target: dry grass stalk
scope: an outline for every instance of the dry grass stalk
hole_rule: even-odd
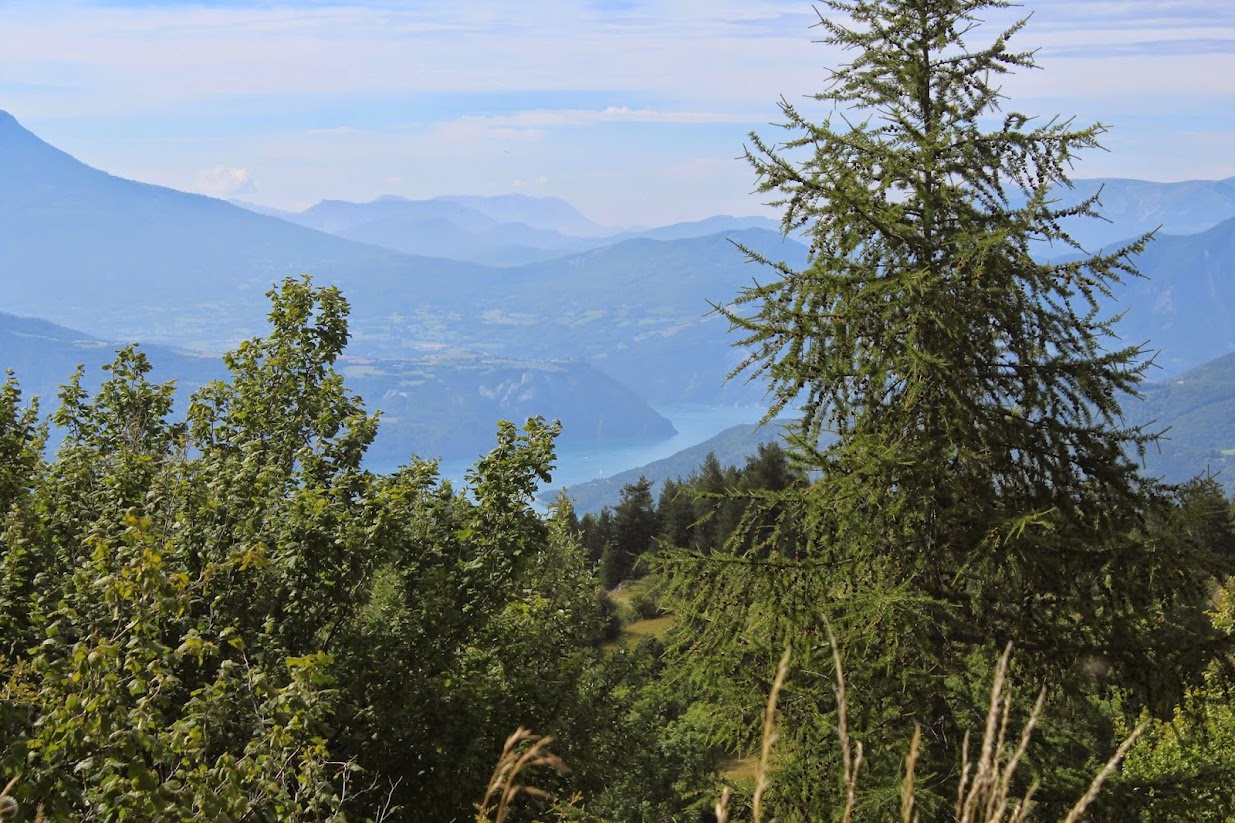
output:
[[[861,741],[853,744],[850,737],[847,722],[847,699],[844,674],[838,643],[829,621],[824,621],[832,650],[836,680],[835,693],[837,701],[837,732],[841,748],[846,794],[846,803],[842,817],[842,823],[851,823],[856,805],[856,787],[863,756],[863,749]]]
[[[1031,787],[1023,797],[1015,800],[1010,798],[1011,782],[1026,750],[1044,706],[1045,690],[1041,691],[1022,732],[1015,751],[1008,757],[1004,756],[1013,697],[1004,691],[1011,648],[1009,643],[997,663],[980,754],[976,764],[968,760],[968,734],[962,752],[962,776],[958,790],[957,823],[1000,823],[1006,819],[1014,823],[1025,820],[1035,787]]]
[[[9,780],[7,784],[0,791],[0,820],[9,820],[18,817],[19,805],[12,795],[12,791],[20,780],[20,775]],[[45,823],[44,808],[41,804],[35,811],[34,823]]]
[[[902,823],[913,823],[918,819],[914,812],[915,797],[914,792],[914,777],[916,764],[920,753],[921,737],[921,725],[916,723],[906,764],[905,777],[902,786]]]
[[[18,810],[18,804],[11,794],[13,789],[19,781],[19,777],[13,777],[4,787],[0,792],[0,819],[7,820],[16,817]]]
[[[732,793],[729,786],[724,786],[721,796],[714,808],[714,815],[717,823],[728,823],[728,807],[731,799]]]
[[[536,767],[549,767],[561,773],[567,771],[565,763],[558,757],[547,749],[553,738],[534,735],[530,730],[520,727],[506,740],[501,757],[490,779],[482,803],[477,806],[476,823],[503,823],[514,799],[521,793],[542,798],[549,796],[542,790],[515,782],[526,769]],[[496,798],[496,808],[492,805]],[[531,744],[521,749],[524,744]]]
[[[965,734],[961,755],[961,779],[958,787],[955,823],[1023,823],[1027,820],[1036,786],[1031,786],[1021,798],[1010,797],[1013,778],[1028,749],[1031,737],[1044,708],[1046,689],[1041,690],[1013,751],[1006,753],[1013,695],[1005,690],[1011,647],[1009,643],[999,660],[995,670],[982,744],[977,762],[969,759],[969,733]],[[851,740],[847,723],[847,697],[843,667],[835,637],[828,625],[836,675],[837,733],[841,748],[847,802],[842,817],[844,823],[852,823],[855,807],[856,785],[862,762],[863,744]],[[755,823],[760,822],[762,795],[766,787],[766,770],[771,748],[776,738],[774,718],[777,701],[787,675],[790,653],[787,648],[780,663],[764,715],[762,752],[759,764],[753,810]],[[1088,790],[1067,815],[1063,823],[1076,823],[1148,724],[1143,722],[1124,741],[1093,780]],[[915,723],[902,786],[902,823],[916,823],[914,774],[921,748],[921,727]],[[731,791],[726,786],[714,810],[718,823],[727,823]]]
[[[771,750],[777,736],[775,729],[775,715],[778,699],[788,673],[791,650],[788,645],[780,660],[765,709],[763,721],[761,752],[756,774],[756,784],[753,799],[753,823],[761,823],[762,807],[762,798],[767,786],[767,775]]]
[[[1095,777],[1086,793],[1073,807],[1065,819],[1064,823],[1075,823],[1097,796],[1105,780],[1117,767],[1123,759],[1134,742],[1148,726],[1148,722],[1143,722],[1134,729]]]
[[[970,773],[972,766],[969,760],[969,749],[970,735],[967,729],[963,735],[961,754],[961,778],[958,785],[956,808],[958,812],[963,804]]]

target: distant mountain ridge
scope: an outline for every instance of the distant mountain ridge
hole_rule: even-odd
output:
[[[368,203],[325,200],[302,212],[280,215],[288,221],[334,235],[410,254],[491,265],[508,265],[533,262],[592,247],[593,241],[564,234],[558,226],[595,225],[561,201],[555,201],[571,211],[560,220],[553,219],[560,211],[555,207],[548,213],[531,213],[527,222],[500,221],[493,213],[504,214],[510,207],[483,209],[486,199],[446,197],[418,200],[384,196]],[[530,209],[542,207],[542,203],[531,198],[523,198]]]
[[[1100,198],[1099,209],[1105,220],[1069,218],[1062,224],[1083,246],[1092,251],[1157,230],[1168,235],[1188,235],[1203,232],[1235,216],[1235,176],[1221,180],[1193,180],[1167,183],[1118,178],[1075,179],[1072,190],[1059,193],[1061,204],[1072,204],[1094,195]]]
[[[0,247],[0,270],[6,274],[3,310],[42,317],[112,337],[135,336],[187,343],[198,341],[201,328],[209,325],[212,339],[237,340],[258,328],[266,308],[265,291],[284,277],[310,271],[345,286],[351,279],[406,278],[420,266],[414,258],[309,230],[274,217],[258,215],[220,200],[118,178],[92,168],[38,139],[7,114],[0,118],[0,220],[6,236]],[[464,264],[434,261],[434,282],[456,282],[473,272]],[[193,306],[191,318],[181,310]]]
[[[553,258],[500,267],[416,255],[330,235],[216,200],[117,178],[79,163],[4,116],[0,123],[0,222],[7,234],[0,246],[0,271],[6,274],[3,310],[43,317],[110,339],[139,339],[218,351],[261,330],[266,307],[265,291],[284,277],[305,272],[343,289],[353,307],[351,353],[370,358],[413,361],[428,351],[449,349],[483,353],[495,359],[585,360],[654,403],[758,403],[764,388],[724,379],[743,358],[725,321],[710,310],[734,298],[744,286],[776,276],[774,270],[748,264],[731,241],[738,240],[793,267],[804,264],[808,249],[764,218],[718,218],[605,238],[599,248],[552,250]],[[1198,235],[1159,238],[1140,259],[1148,280],[1127,283],[1107,308],[1128,311],[1120,329],[1127,339],[1165,349],[1159,361],[1173,374],[1235,348],[1235,271],[1235,226],[1222,222]],[[1127,192],[1127,215],[1160,214],[1180,203],[1180,222],[1220,212],[1227,180],[1195,184],[1208,192],[1205,209],[1185,208],[1187,184],[1108,183],[1107,196]],[[541,233],[539,242],[567,234],[503,221],[523,198],[508,198],[452,198],[438,205],[496,232],[494,242],[507,242],[506,231]],[[374,207],[386,209],[424,208],[416,202],[387,197]],[[336,203],[318,209],[351,217],[359,205]],[[1127,237],[1136,224],[1130,217],[1116,228]],[[1077,195],[1099,181],[1078,181]],[[489,202],[490,214],[476,211]]]
[[[1191,368],[1212,358],[1235,350],[1235,217],[1194,235],[1159,234],[1135,261],[1146,277],[1130,279],[1115,291],[1115,304],[1130,307],[1117,328],[1127,343],[1146,343],[1150,351],[1157,352],[1156,363],[1169,375]]]
[[[218,351],[258,332],[264,325],[267,289],[284,277],[311,271],[319,282],[340,285],[352,305],[353,353],[362,356],[404,360],[440,346],[488,353],[499,358],[585,359],[611,374],[636,375],[640,393],[651,401],[738,402],[753,393],[739,384],[721,385],[734,360],[723,320],[709,315],[709,300],[724,301],[756,274],[723,236],[666,241],[632,240],[534,266],[499,268],[405,254],[340,238],[213,199],[120,179],[89,167],[41,141],[10,117],[0,124],[0,178],[9,182],[0,192],[0,224],[11,230],[0,248],[0,271],[8,273],[3,310],[42,317],[110,339],[136,339]],[[800,260],[805,250],[770,231],[761,236],[774,254]],[[467,199],[451,207],[471,208]]]
[[[611,235],[612,231],[593,222],[572,205],[558,197],[539,197],[516,193],[492,196],[462,195],[447,195],[437,198],[443,202],[458,204],[488,217],[498,223],[512,223],[523,224],[535,229],[548,230],[570,236],[589,237]]]
[[[769,218],[720,216],[645,230],[616,232],[597,225],[560,198],[533,197],[517,194],[489,197],[456,195],[414,200],[388,194],[366,203],[324,200],[299,213],[281,212],[249,204],[240,204],[260,213],[275,214],[291,222],[341,237],[411,254],[498,266],[514,266],[546,261],[636,238],[667,240],[686,239],[754,228],[779,231],[779,224]]]

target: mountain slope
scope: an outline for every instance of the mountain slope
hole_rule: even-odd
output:
[[[565,235],[584,237],[604,236],[613,233],[593,222],[564,200],[554,197],[536,197],[520,194],[506,194],[496,196],[452,195],[442,196],[440,200],[469,208],[486,216],[499,223],[522,223],[532,228],[551,231]]]
[[[570,237],[550,228],[538,228],[519,222],[503,222],[461,200],[449,198],[414,200],[387,196],[368,203],[355,203],[344,201],[323,201],[300,213],[282,215],[286,220],[344,238],[381,246],[404,253],[491,265],[508,266],[548,259],[592,247],[604,240]]]
[[[771,423],[766,425],[746,424],[731,427],[700,443],[660,460],[615,474],[610,477],[586,482],[565,489],[579,513],[598,512],[605,507],[615,507],[620,500],[622,488],[644,477],[651,481],[653,497],[658,496],[665,480],[689,477],[702,464],[709,453],[715,454],[722,466],[737,466],[758,452],[759,445],[781,440],[783,429],[779,424]]]
[[[797,267],[807,258],[805,246],[762,228],[739,228],[744,218],[726,218],[652,232],[675,239],[636,238],[529,264],[497,268],[405,254],[328,235],[212,199],[117,178],[86,166],[41,141],[6,115],[0,117],[0,272],[4,278],[4,310],[51,318],[111,339],[140,339],[218,351],[261,330],[267,289],[284,276],[304,271],[342,287],[353,308],[351,353],[369,358],[414,359],[444,347],[484,352],[499,358],[549,360],[575,357],[595,365],[653,402],[758,402],[763,390],[738,381],[722,386],[725,377],[742,358],[724,321],[710,312],[711,304],[730,301],[751,281],[771,278],[774,270],[747,264],[730,237]],[[1119,290],[1108,309],[1128,312],[1119,328],[1125,339],[1164,349],[1159,362],[1173,374],[1235,347],[1235,219],[1196,235],[1160,237],[1139,259],[1148,280],[1134,280]],[[1189,220],[1212,217],[1225,201],[1229,180],[1164,185],[1108,180],[1111,190],[1141,192],[1129,204],[1157,203]],[[451,198],[444,206],[486,231],[524,231],[503,221],[520,198],[504,199],[487,214],[476,211],[485,198]],[[317,213],[321,221],[368,220],[367,204],[323,204]],[[423,207],[393,198],[374,206],[393,210]],[[1188,191],[1209,205],[1187,211]],[[726,225],[720,234],[678,237]]]
[[[1235,491],[1235,354],[1227,354],[1173,378],[1144,384],[1143,400],[1125,402],[1125,413],[1130,423],[1146,426],[1149,431],[1164,433],[1159,443],[1150,446],[1146,458],[1146,468],[1149,474],[1163,478],[1169,482],[1183,482],[1198,475],[1213,473],[1229,492]]]
[[[1104,219],[1067,219],[1063,225],[1086,248],[1093,250],[1158,229],[1165,234],[1184,235],[1202,232],[1235,215],[1235,178],[1220,180],[1196,180],[1166,183],[1116,178],[1077,179],[1072,190],[1060,193],[1061,204],[1073,204],[1095,194],[1101,195],[1099,210]]]
[[[654,240],[672,240],[696,238],[718,234],[727,234],[750,229],[759,229],[779,233],[780,227],[778,221],[758,216],[738,217],[719,215],[695,221],[682,222],[635,232],[627,232],[613,238],[614,241],[627,239],[642,238]]]
[[[8,234],[0,245],[0,270],[6,278],[5,311],[46,317],[112,339],[140,339],[218,351],[260,331],[266,308],[265,291],[285,276],[308,270],[321,282],[339,284],[352,304],[353,354],[401,360],[445,347],[486,352],[504,358],[585,359],[610,372],[634,377],[640,392],[654,401],[734,399],[735,388],[719,388],[734,359],[722,320],[708,315],[708,300],[725,301],[757,273],[722,236],[670,241],[635,240],[534,266],[501,269],[407,255],[334,237],[213,199],[125,180],[88,167],[50,146],[6,116],[0,130],[0,218]],[[754,239],[781,255],[779,235],[766,231]],[[803,249],[788,242],[784,255],[800,260]],[[453,207],[470,210],[475,202],[462,197]],[[352,206],[333,203],[327,210],[345,214]]]
[[[441,324],[441,315],[422,311],[400,317],[397,324],[380,317],[359,322],[358,333],[369,338],[367,344],[381,351],[435,335],[450,345],[486,351],[507,356],[556,357],[566,352],[595,364],[619,381],[637,388],[651,402],[758,402],[764,394],[762,386],[749,386],[739,380],[725,386],[725,378],[743,355],[733,347],[727,321],[712,312],[712,304],[730,301],[745,284],[770,276],[771,270],[747,263],[732,241],[737,240],[774,258],[800,265],[805,259],[805,247],[765,230],[753,230],[674,241],[633,240],[552,261],[510,269],[507,277],[484,293],[471,296],[466,323]]]
[[[721,216],[638,231],[610,235],[561,200],[513,195],[506,197],[477,197],[449,196],[418,200],[386,195],[370,202],[322,201],[300,213],[278,213],[288,221],[334,235],[411,254],[505,267],[545,261],[634,239],[679,240],[757,228],[779,232],[779,224],[767,218]],[[249,207],[261,213],[274,213],[258,206]],[[592,233],[581,233],[590,226]]]
[[[1169,376],[1235,349],[1235,219],[1230,219],[1200,234],[1183,236],[1163,235],[1151,242],[1136,261],[1145,277],[1129,281],[1116,291],[1114,306],[1129,309],[1119,326],[1120,335],[1130,343],[1147,342],[1151,351],[1160,351],[1156,361]]]
[[[117,178],[79,163],[6,118],[0,125],[0,178],[10,182],[0,190],[0,223],[9,232],[0,248],[0,270],[7,277],[4,311],[47,317],[110,339],[139,339],[218,351],[261,331],[266,307],[265,291],[283,277],[308,270],[321,282],[340,285],[351,303],[352,354],[387,359],[414,359],[443,347],[485,352],[504,359],[583,359],[596,365],[655,402],[756,400],[763,391],[721,384],[739,355],[730,348],[725,322],[709,314],[709,300],[728,301],[751,278],[768,274],[749,265],[723,235],[667,241],[637,239],[538,264],[502,269],[407,255],[342,239],[215,200]],[[734,233],[778,256],[801,260],[805,250],[771,232],[754,229]],[[359,211],[355,204],[324,204],[314,214],[338,228]],[[392,199],[377,206],[394,210],[419,207]],[[475,199],[447,202],[455,210],[473,209]]]
[[[422,260],[323,234],[217,200],[114,177],[79,162],[35,137],[6,113],[0,118],[0,223],[6,236],[0,246],[0,272],[5,273],[5,310],[55,319],[111,336],[161,337],[182,342],[197,340],[205,333],[214,341],[241,337],[259,325],[265,309],[264,292],[283,277],[309,271],[339,284],[380,288],[395,284],[442,297],[441,284],[465,284],[486,271],[451,262]]]
[[[378,438],[369,452],[368,463],[376,469],[392,469],[414,452],[426,457],[471,458],[490,450],[497,419],[508,419],[518,423],[537,415],[563,421],[562,444],[659,439],[675,433],[672,424],[645,404],[635,393],[585,363],[514,360],[456,353],[427,356],[413,360],[371,360],[346,356],[337,364],[349,388],[365,398],[369,409],[384,412]],[[54,409],[58,390],[80,364],[85,366],[83,385],[93,391],[106,376],[101,367],[111,363],[119,346],[56,324],[0,313],[0,368],[13,369],[26,397],[41,396],[44,413]],[[153,365],[152,380],[176,380],[180,405],[190,393],[210,380],[227,379],[227,371],[220,357],[155,345],[141,347]]]

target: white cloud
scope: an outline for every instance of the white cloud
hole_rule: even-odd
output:
[[[226,198],[253,193],[258,190],[248,170],[241,168],[232,168],[221,164],[197,173],[197,185],[201,192],[217,197]]]
[[[312,136],[345,136],[357,133],[358,129],[348,126],[338,126],[340,127],[322,128],[315,128],[306,130],[305,134]]]
[[[717,112],[659,111],[645,109],[634,109],[624,106],[610,106],[600,110],[576,109],[543,109],[518,112],[512,114],[489,116],[477,119],[494,125],[538,129],[553,127],[577,127],[613,123],[658,123],[691,124],[730,123],[749,122],[750,117]]]
[[[258,95],[411,94],[453,92],[483,93],[582,89],[670,99],[679,117],[703,108],[724,117],[771,110],[778,93],[791,99],[820,87],[823,66],[837,64],[844,56],[812,43],[819,31],[808,28],[813,16],[809,0],[667,0],[635,4],[621,14],[570,0],[543,0],[533,16],[521,5],[498,0],[324,3],[286,0],[272,7],[265,4],[217,6],[170,2],[129,7],[82,0],[7,0],[0,9],[0,76],[29,89],[28,94],[59,117],[89,109],[116,112],[152,111],[200,100],[251,100]],[[995,14],[995,25],[1032,11],[1035,17],[1013,44],[1062,49],[1079,57],[1088,48],[1132,48],[1135,41],[1169,41],[1235,36],[1235,14],[1214,0],[1031,0],[1021,7]],[[39,94],[40,84],[73,88],[74,94]],[[1182,70],[1171,74],[1187,88],[1198,78]]]
[[[534,142],[545,136],[546,130],[523,125],[506,125],[501,118],[481,117],[464,117],[459,119],[435,123],[430,131],[435,143],[443,147],[448,147],[453,151],[496,150],[509,151],[506,146]]]
[[[533,16],[522,5],[498,2],[389,4],[345,3],[322,5],[290,0],[272,9],[261,5],[220,7],[171,3],[128,7],[75,0],[12,0],[0,8],[0,76],[28,83],[73,81],[83,86],[80,97],[58,103],[57,115],[85,102],[115,112],[143,112],[196,101],[287,94],[397,94],[457,92],[483,93],[589,89],[726,101],[757,90],[762,101],[775,94],[763,80],[798,55],[813,51],[805,21],[790,35],[750,37],[751,15],[775,18],[791,3],[721,3],[715,8],[697,9],[690,0],[674,0],[633,15],[596,12],[568,0],[546,0]],[[794,2],[797,13],[810,8]]]
[[[709,112],[661,111],[612,106],[601,109],[536,109],[496,115],[470,115],[435,123],[431,131],[442,140],[456,147],[473,146],[503,147],[503,151],[511,151],[507,146],[541,140],[553,130],[602,126],[616,123],[690,125],[694,124],[749,123],[751,118],[729,114]]]

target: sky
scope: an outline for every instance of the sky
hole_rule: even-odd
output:
[[[796,102],[823,87],[827,70],[846,58],[820,43],[812,4],[774,0],[389,0],[346,2],[328,0],[3,0],[0,4],[0,106],[45,140],[112,175],[297,211],[323,199],[366,201],[388,193],[417,199],[443,194],[524,194],[563,197],[603,226],[648,226],[721,214],[769,214],[740,155],[751,130],[775,141],[779,98]],[[1026,0],[1019,9],[991,13],[986,30],[992,34],[1015,15],[1033,15],[1013,46],[1038,51],[1040,69],[1003,79],[1009,110],[1110,124],[1103,150],[1080,158],[1074,175],[1173,180],[1235,176],[1235,4],[1227,0]]]

